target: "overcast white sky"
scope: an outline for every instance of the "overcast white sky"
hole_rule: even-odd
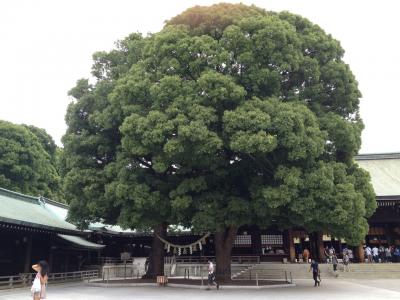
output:
[[[123,0],[34,0],[1,0],[0,8],[0,119],[18,123],[32,124],[45,129],[52,135],[59,145],[66,128],[64,117],[67,105],[71,100],[66,93],[74,85],[77,79],[90,76],[91,56],[95,51],[111,49],[115,41],[137,31],[145,33],[158,31],[162,28],[164,21],[194,5],[207,5],[221,1],[191,0],[147,0],[143,1]],[[400,2],[395,0],[365,1],[333,0],[329,1],[313,0],[255,0],[253,1],[223,1],[253,4],[274,11],[288,10],[306,17],[318,24],[340,41],[346,51],[345,60],[349,64],[359,82],[363,98],[361,102],[361,114],[365,124],[361,153],[388,152],[400,151],[399,124],[400,102],[398,90],[400,83],[400,19],[399,14]]]

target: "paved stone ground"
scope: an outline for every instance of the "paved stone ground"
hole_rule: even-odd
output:
[[[50,286],[48,289],[48,300],[107,300],[116,299],[120,300],[135,299],[146,300],[207,299],[236,300],[252,299],[256,300],[261,299],[272,299],[276,300],[285,299],[301,300],[324,299],[348,299],[355,300],[360,299],[364,300],[381,298],[386,300],[395,299],[400,299],[400,280],[396,279],[372,280],[354,280],[346,281],[338,279],[324,279],[320,288],[314,288],[311,280],[298,280],[295,287],[275,289],[253,290],[223,290],[223,286],[219,291],[214,290],[208,291],[201,290],[154,287],[92,287],[81,284]],[[13,291],[0,291],[0,300],[14,300],[31,299],[28,289],[21,289]]]

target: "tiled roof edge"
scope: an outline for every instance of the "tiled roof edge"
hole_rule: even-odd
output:
[[[376,196],[376,200],[379,201],[391,201],[400,200],[400,195],[388,195],[386,196]]]
[[[30,227],[32,228],[39,229],[56,232],[59,233],[63,233],[79,235],[83,235],[85,233],[76,229],[72,229],[56,227],[53,226],[34,223],[23,221],[17,219],[5,218],[0,216],[0,227],[2,223],[11,224],[18,226]]]
[[[396,159],[400,159],[400,152],[395,152],[391,153],[378,153],[364,154],[360,154],[355,157],[356,162],[357,161],[364,160],[377,160]]]

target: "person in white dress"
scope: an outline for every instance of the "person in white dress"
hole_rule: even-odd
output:
[[[46,261],[40,261],[39,263],[32,266],[32,269],[37,272],[31,288],[31,292],[34,300],[46,299],[46,286],[47,284],[49,271],[49,267]]]
[[[215,280],[214,265],[210,259],[208,262],[208,289],[210,289],[211,285],[215,285],[217,289],[219,289],[219,285]]]

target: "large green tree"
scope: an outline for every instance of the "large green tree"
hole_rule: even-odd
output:
[[[33,126],[19,125],[4,121],[0,121],[0,187],[36,196],[41,195],[46,197],[53,198],[58,195],[59,179],[52,156],[56,146],[53,140],[44,130]]]
[[[376,206],[374,194],[367,174],[354,163],[353,158],[360,148],[360,136],[363,125],[359,115],[359,92],[356,81],[348,66],[342,61],[343,51],[338,42],[316,25],[298,15],[268,12],[253,6],[220,4],[209,7],[195,7],[170,20],[162,31],[144,38],[136,34],[120,42],[114,51],[95,54],[93,73],[98,80],[94,86],[81,79],[71,93],[77,100],[69,106],[67,115],[68,131],[64,138],[68,169],[66,184],[71,203],[71,218],[81,222],[99,218],[131,227],[149,227],[159,234],[163,233],[167,224],[179,222],[200,231],[212,231],[215,235],[218,278],[230,278],[230,255],[237,228],[243,224],[277,225],[283,228],[302,226],[310,231],[323,230],[356,244],[362,240],[368,229],[366,218],[372,214]],[[163,253],[159,246],[154,245],[157,257]],[[159,267],[154,274],[163,272]]]
[[[90,85],[87,80],[79,80],[76,86],[68,93],[77,100],[69,105],[66,117],[68,128],[67,132],[63,139],[65,147],[63,157],[64,185],[67,199],[70,204],[69,218],[83,227],[92,221],[101,221],[111,224],[119,224],[125,227],[147,230],[151,229],[156,235],[165,236],[171,213],[166,198],[167,187],[170,183],[168,178],[154,173],[152,169],[147,167],[145,159],[141,158],[130,160],[122,150],[120,127],[125,117],[120,107],[113,106],[110,99],[118,79],[128,71],[130,67],[141,59],[141,55],[145,42],[140,34],[132,34],[124,40],[117,43],[117,48],[109,53],[99,52],[94,54],[93,74],[97,81],[95,85]],[[150,263],[147,276],[154,277],[163,273],[163,243],[155,236],[150,256]]]

